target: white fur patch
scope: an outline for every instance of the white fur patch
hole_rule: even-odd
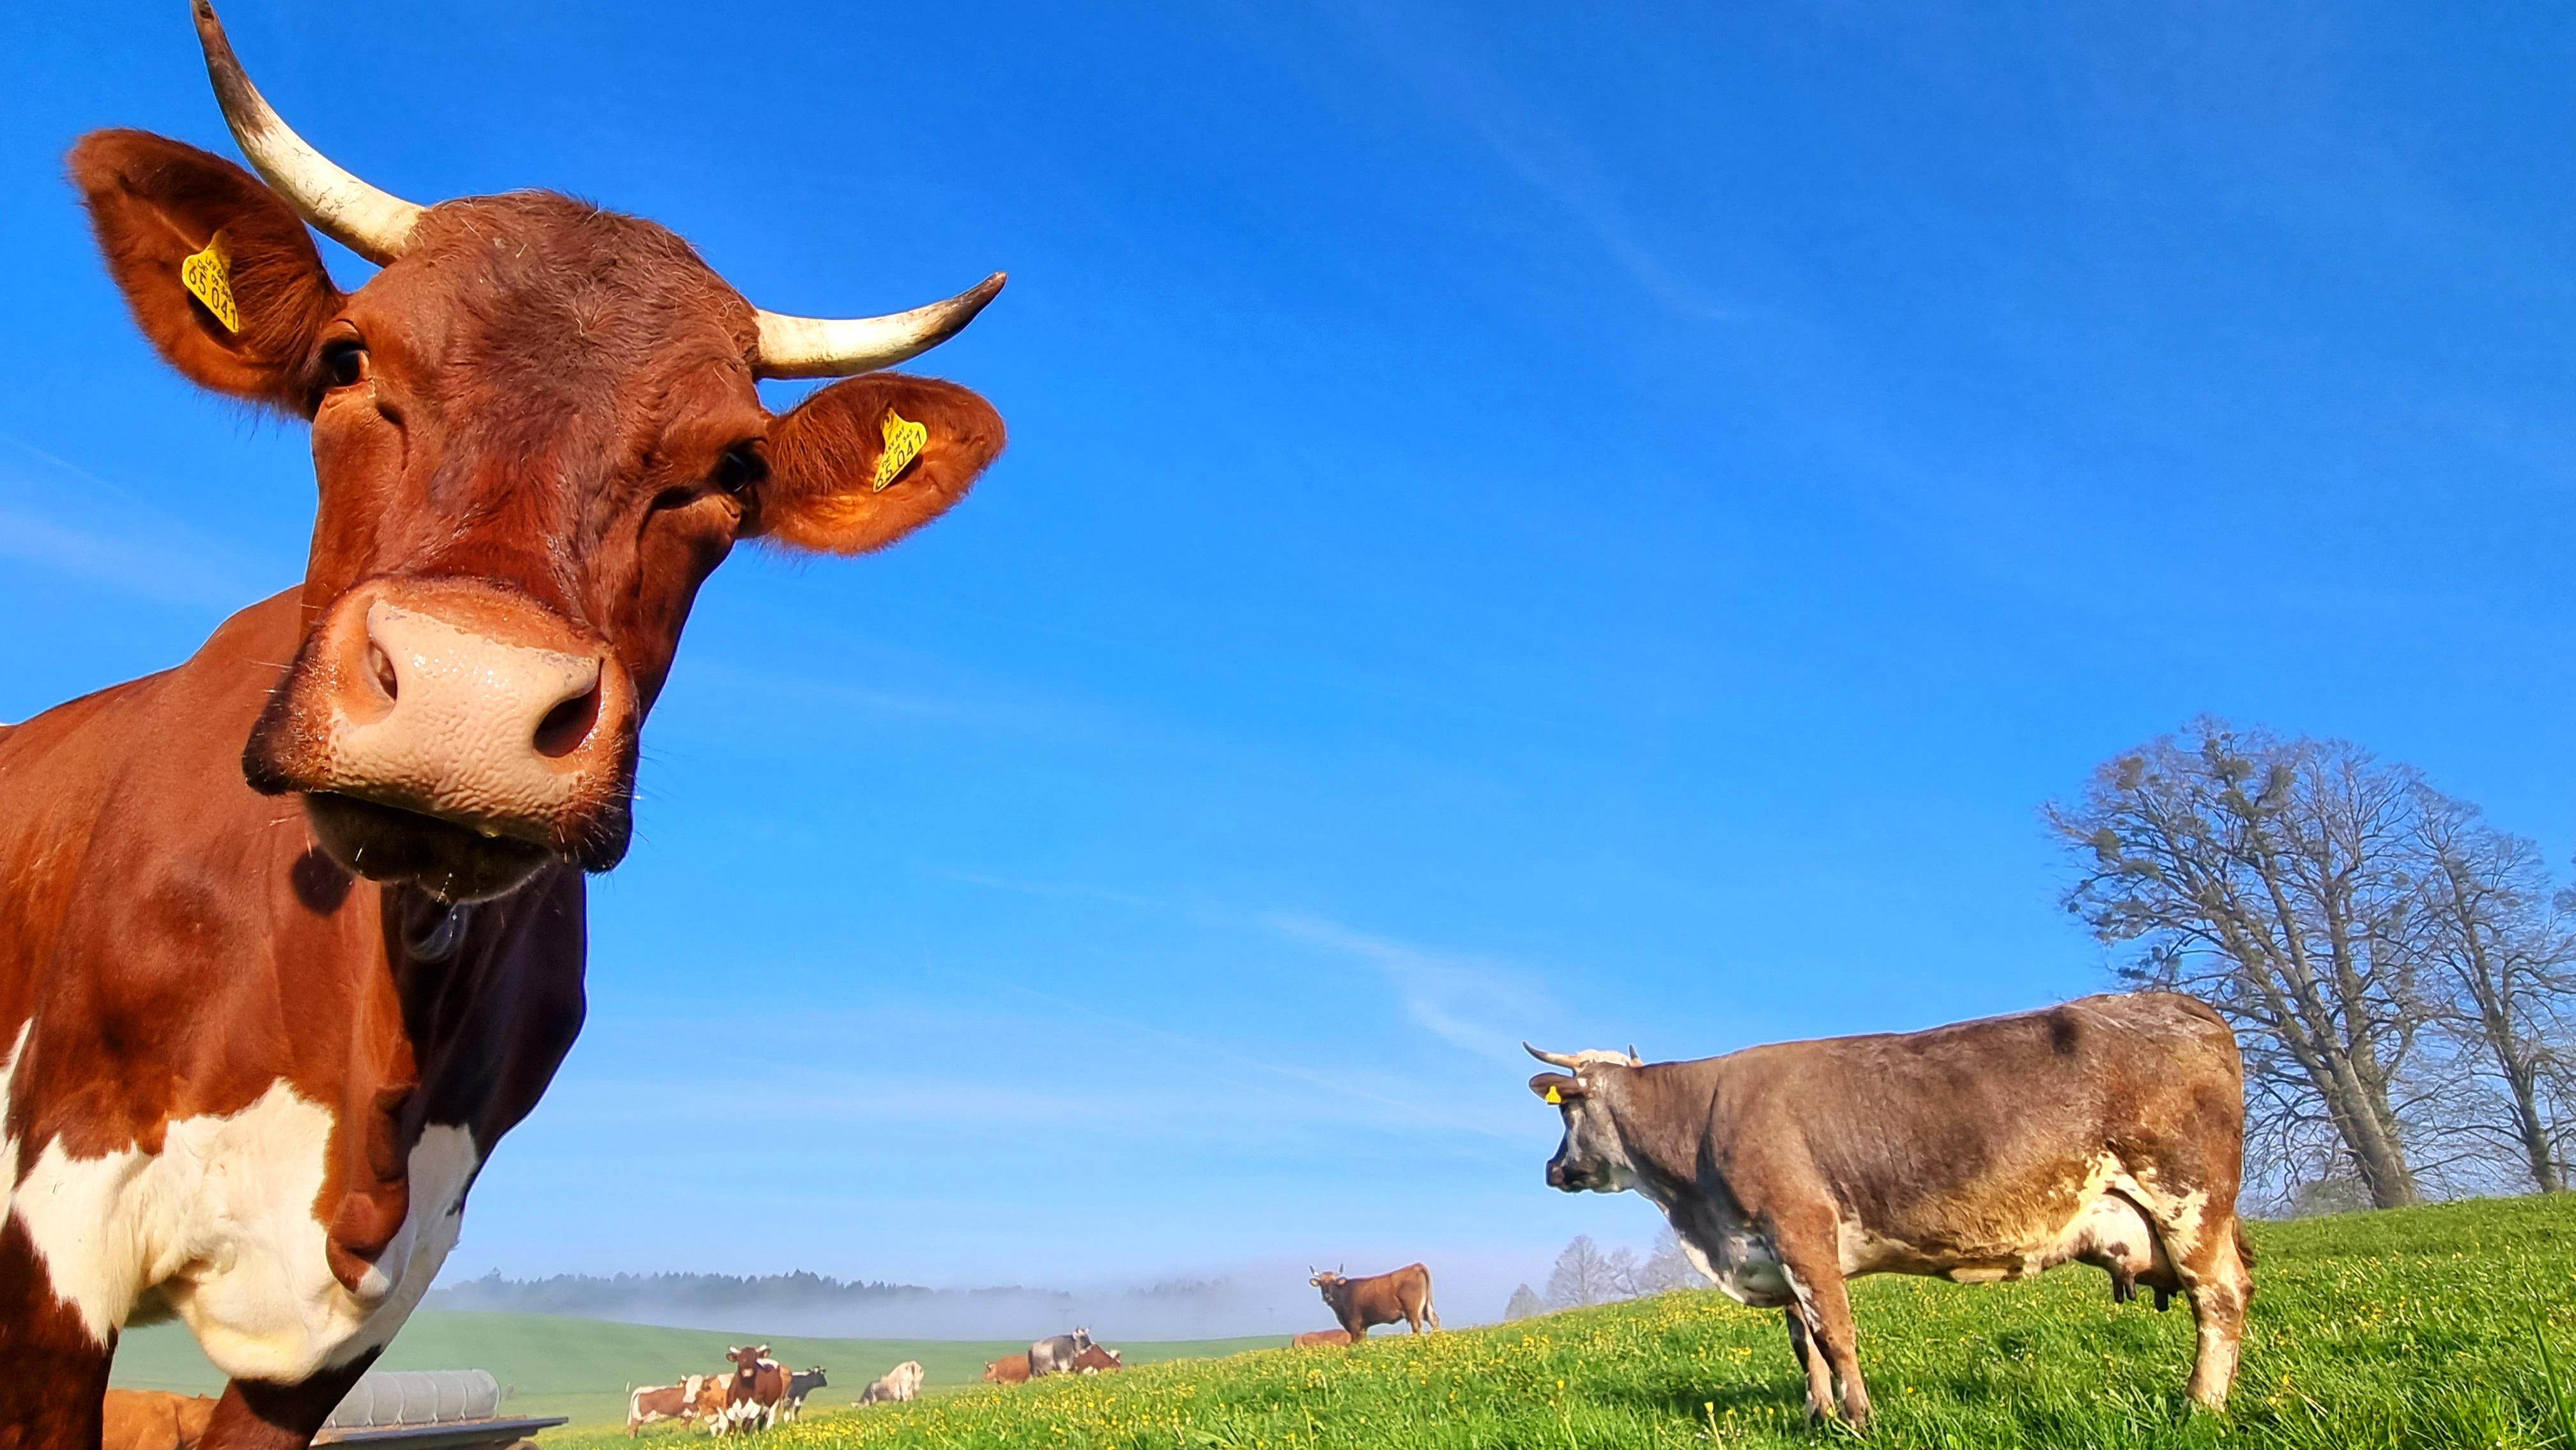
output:
[[[32,1016],[19,1030],[5,1061],[0,1061],[0,1223],[7,1222],[13,1188],[18,1180],[18,1144],[9,1127],[11,1095],[15,1074],[32,1030]]]
[[[353,1295],[330,1273],[324,1225],[315,1217],[333,1116],[280,1081],[239,1113],[172,1120],[159,1155],[129,1147],[97,1158],[72,1158],[55,1139],[38,1154],[9,1210],[29,1231],[55,1290],[102,1344],[146,1295],[187,1322],[210,1360],[234,1377],[294,1383],[391,1340],[456,1242],[463,1192],[480,1161],[467,1129],[432,1124],[409,1155],[410,1195],[406,1219]]]

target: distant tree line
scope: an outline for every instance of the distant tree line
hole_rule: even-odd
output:
[[[2235,1027],[2247,1062],[2249,1182],[2283,1211],[2402,1205],[2463,1192],[2556,1191],[2567,1186],[2576,1053],[2570,1053],[2569,1012],[2576,995],[2576,897],[2557,883],[2536,843],[2488,825],[2476,806],[2435,789],[2415,767],[2381,760],[2350,742],[2281,736],[2208,718],[2103,763],[2075,800],[2047,807],[2046,820],[2077,866],[2063,903],[2104,942],[2129,951],[2118,972],[2132,984],[2186,991],[2211,1002]]]

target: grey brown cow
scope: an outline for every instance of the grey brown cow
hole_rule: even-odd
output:
[[[1545,1175],[1561,1191],[1638,1191],[1664,1210],[1693,1265],[1742,1303],[1784,1310],[1812,1416],[1831,1415],[1837,1379],[1843,1419],[1862,1428],[1870,1417],[1845,1282],[1856,1275],[1897,1271],[1978,1283],[2022,1278],[2067,1261],[2092,1261],[2187,1297],[2199,1325],[2189,1393],[2198,1404],[2218,1409],[2230,1392],[2251,1288],[2251,1256],[2236,1215],[2242,1151],[2243,1069],[2233,1034],[2205,1003],[2172,993],[2092,996],[2045,1010],[1931,1029],[1760,1046],[1700,1061],[1644,1064],[1631,1052],[1531,1053],[1558,1069],[1531,1078],[1531,1090],[1562,1108],[1566,1134]]]
[[[1069,1334],[1058,1334],[1032,1343],[1027,1353],[1029,1378],[1038,1378],[1049,1374],[1074,1372],[1079,1355],[1093,1344],[1087,1328],[1078,1327]]]

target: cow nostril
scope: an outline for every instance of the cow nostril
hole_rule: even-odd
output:
[[[376,683],[388,701],[397,699],[399,691],[399,677],[392,658],[381,645],[371,641],[368,650],[368,662]]]
[[[571,753],[586,741],[596,725],[601,704],[600,684],[595,680],[589,689],[554,706],[537,725],[533,743],[539,753],[549,758],[560,758]]]

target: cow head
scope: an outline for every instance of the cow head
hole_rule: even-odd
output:
[[[1567,1071],[1535,1074],[1528,1087],[1543,1100],[1561,1107],[1566,1135],[1546,1168],[1546,1183],[1565,1192],[1621,1192],[1633,1187],[1637,1178],[1615,1120],[1613,1103],[1628,1072],[1643,1065],[1633,1046],[1625,1053],[1596,1049],[1570,1054],[1549,1053],[1524,1043],[1525,1049],[1538,1059]]]
[[[665,679],[697,588],[740,539],[842,554],[882,548],[960,498],[1003,445],[999,415],[966,388],[896,373],[849,377],[777,416],[763,408],[756,379],[865,374],[921,352],[962,328],[1001,286],[999,275],[949,301],[882,319],[802,319],[756,309],[666,228],[542,191],[411,205],[346,174],[295,136],[244,77],[208,3],[197,0],[196,23],[225,119],[262,181],[206,152],[141,131],[102,131],[81,139],[69,159],[108,264],[142,329],[170,364],[204,387],[309,419],[319,500],[302,596],[305,630],[243,752],[247,781],[260,792],[299,795],[320,841],[350,870],[465,901],[509,892],[551,862],[607,870],[627,849],[638,730]],[[362,287],[343,293],[324,270],[307,222],[382,266]]]
[[[1310,1265],[1310,1286],[1318,1288],[1324,1301],[1337,1308],[1348,1292],[1348,1284],[1339,1269],[1329,1271],[1317,1269]]]
[[[725,1355],[726,1359],[736,1365],[735,1378],[744,1381],[752,1380],[766,1361],[769,1349],[767,1345],[729,1347]]]

